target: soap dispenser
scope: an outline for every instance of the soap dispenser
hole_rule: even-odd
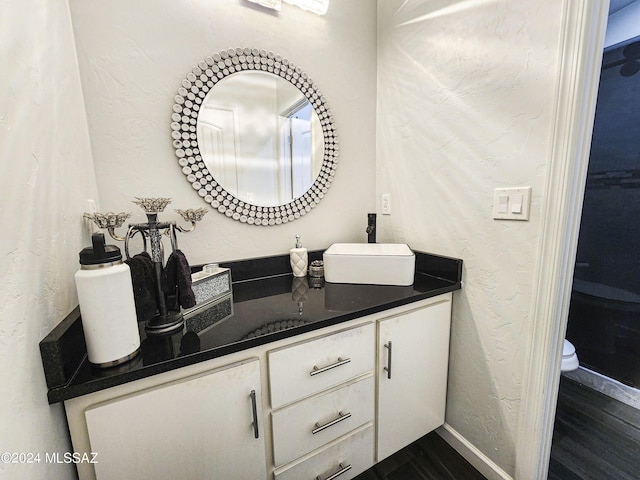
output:
[[[92,246],[83,249],[79,254],[80,268],[75,275],[75,279],[86,346],[88,359],[91,364],[100,368],[118,365],[131,359],[139,352],[140,342],[130,267],[122,261],[120,249],[114,245],[105,245],[104,233],[93,233],[92,238]]]
[[[308,256],[307,249],[302,246],[300,240],[300,236],[296,234],[296,243],[295,248],[290,249],[290,262],[293,274],[296,277],[304,277],[307,275],[308,263]]]

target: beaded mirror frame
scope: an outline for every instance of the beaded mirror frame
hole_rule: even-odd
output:
[[[217,52],[201,61],[189,72],[179,88],[174,100],[171,127],[171,133],[176,157],[184,175],[201,198],[221,214],[246,224],[267,226],[288,223],[305,215],[320,202],[329,189],[337,170],[339,147],[338,137],[332,111],[328,107],[326,100],[311,77],[291,61],[270,51],[240,47]],[[324,147],[322,164],[318,175],[308,190],[302,195],[287,203],[276,206],[259,206],[241,200],[223,188],[208,170],[201,156],[196,131],[199,110],[209,91],[222,79],[242,71],[260,71],[274,74],[290,82],[307,98],[318,116],[323,133]]]

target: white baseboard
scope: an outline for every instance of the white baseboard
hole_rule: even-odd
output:
[[[636,409],[640,409],[640,389],[635,388],[624,384],[616,380],[584,367],[580,366],[577,370],[565,372],[562,375],[586,386],[592,389],[626,404]]]
[[[436,431],[444,440],[470,463],[477,470],[489,480],[514,480],[513,477],[504,472],[501,468],[479,450],[451,426],[446,423],[440,427]]]

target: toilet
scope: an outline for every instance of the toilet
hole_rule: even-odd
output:
[[[567,372],[572,371],[577,369],[579,365],[579,361],[573,344],[565,339],[563,343],[563,348],[561,364],[561,372]]]

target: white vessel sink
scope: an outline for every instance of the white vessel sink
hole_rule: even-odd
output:
[[[415,268],[415,255],[407,244],[373,243],[334,243],[323,253],[325,281],[331,283],[370,284],[407,286],[413,284]]]

